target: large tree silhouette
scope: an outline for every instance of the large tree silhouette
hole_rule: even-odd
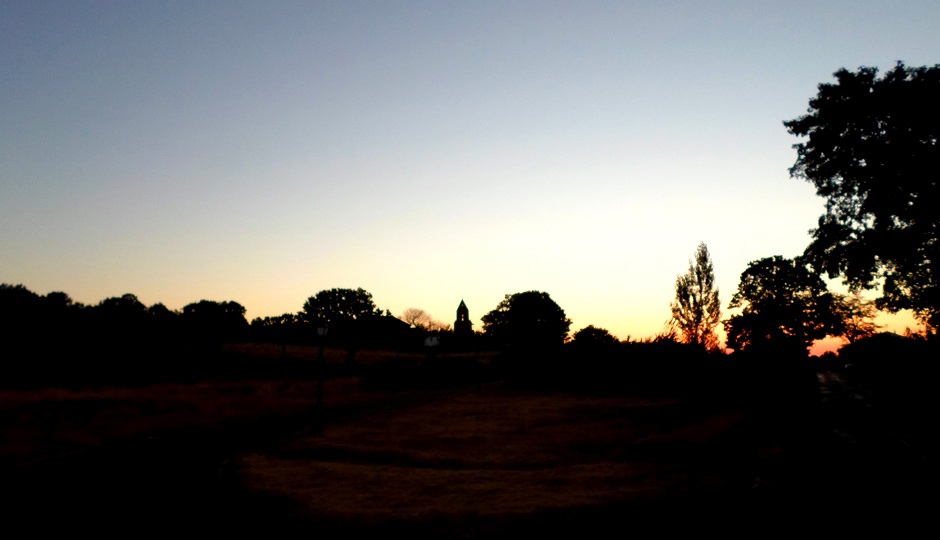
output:
[[[103,300],[91,309],[91,314],[94,332],[107,344],[124,349],[131,348],[134,344],[147,340],[150,319],[146,306],[133,294],[127,293],[117,297],[110,297]]]
[[[566,316],[564,310],[553,301],[546,292],[528,291],[508,295],[491,311],[482,317],[484,334],[504,343],[516,346],[547,347],[563,344],[567,338],[571,322]]]
[[[940,323],[940,208],[938,177],[940,156],[940,66],[909,68],[900,63],[879,78],[877,68],[863,67],[854,72],[842,69],[835,73],[836,84],[820,84],[817,96],[810,100],[808,114],[783,123],[791,134],[808,139],[794,146],[799,153],[790,175],[810,181],[826,201],[826,211],[812,233],[812,241],[804,255],[815,270],[844,278],[854,291],[880,282],[882,293],[877,306],[893,311],[909,308],[934,331]]]
[[[244,316],[246,309],[235,301],[226,301],[220,302],[205,300],[185,305],[182,311],[182,319],[189,333],[189,337],[197,342],[215,345],[220,345],[226,342],[241,340],[247,333],[248,323]]]
[[[613,352],[620,342],[617,338],[610,334],[608,330],[590,325],[573,334],[571,343],[575,351],[585,356],[592,357],[601,355]]]
[[[715,329],[720,322],[720,306],[712,262],[707,247],[704,242],[697,247],[694,257],[694,262],[690,260],[688,271],[683,275],[678,276],[675,285],[676,299],[671,305],[672,318],[671,323],[679,332],[683,342],[713,350],[717,349],[719,345]]]
[[[741,276],[738,288],[731,300],[729,309],[742,308],[742,312],[724,322],[729,347],[737,350],[781,354],[794,354],[805,355],[809,346],[817,339],[839,334],[841,329],[839,318],[833,310],[833,298],[822,279],[808,270],[804,263],[778,256],[752,261]]]
[[[381,310],[377,309],[370,293],[361,288],[351,289],[334,288],[327,290],[321,290],[314,296],[309,297],[303,306],[302,315],[307,322],[316,323],[326,323],[330,325],[342,324],[377,316],[382,314]]]

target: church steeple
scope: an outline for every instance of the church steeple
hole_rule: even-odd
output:
[[[464,335],[472,335],[472,324],[469,318],[469,311],[465,303],[462,299],[457,309],[457,317],[454,324],[454,333],[459,336]]]

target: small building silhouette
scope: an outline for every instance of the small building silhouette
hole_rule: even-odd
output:
[[[455,336],[468,336],[473,335],[472,324],[469,318],[469,311],[464,301],[462,299],[457,309],[457,317],[454,324],[454,332]]]

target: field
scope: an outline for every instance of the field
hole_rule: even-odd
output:
[[[776,441],[754,439],[756,432],[746,411],[713,410],[670,397],[607,397],[521,391],[495,385],[439,397],[430,402],[396,404],[326,427],[321,432],[287,438],[270,447],[239,455],[233,471],[250,493],[278,501],[277,521],[295,528],[380,531],[401,530],[414,535],[447,536],[457,531],[469,536],[488,536],[534,527],[546,529],[615,523],[613,515],[648,522],[671,508],[689,510],[705,503],[710,508],[750,496],[758,485],[775,483],[774,457],[783,451]]]
[[[821,447],[812,405],[763,391],[726,395],[733,385],[706,391],[666,386],[630,392],[581,392],[529,388],[499,380],[425,388],[368,390],[356,376],[337,376],[326,381],[323,410],[316,410],[316,380],[275,377],[133,387],[57,388],[0,392],[0,455],[8,497],[19,500],[5,518],[41,521],[49,515],[65,517],[70,530],[87,529],[119,535],[141,522],[157,529],[198,528],[215,531],[316,532],[321,537],[397,532],[412,537],[500,537],[527,531],[544,534],[625,531],[641,525],[662,530],[744,530],[759,522],[792,525],[808,514],[799,506],[825,503],[826,493],[814,490],[831,449]],[[54,529],[64,521],[43,523]],[[334,350],[333,362],[343,362]]]

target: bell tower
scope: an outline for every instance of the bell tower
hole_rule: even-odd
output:
[[[469,310],[462,299],[457,309],[457,317],[454,324],[454,333],[458,336],[465,336],[472,335],[472,324],[469,318]]]

